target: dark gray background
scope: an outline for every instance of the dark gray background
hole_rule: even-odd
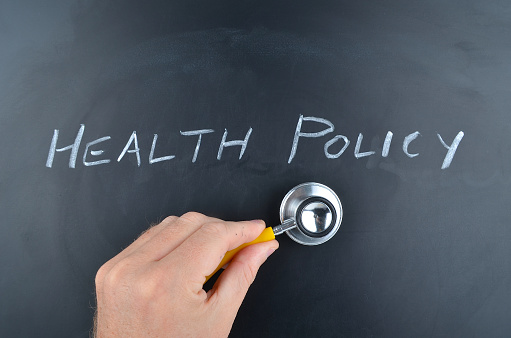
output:
[[[235,321],[232,337],[296,337],[300,336],[393,337],[400,336],[499,337],[511,334],[511,213],[511,116],[511,3],[505,1],[248,1],[1,1],[0,7],[0,337],[86,337],[91,326],[94,303],[94,278],[96,269],[130,243],[144,228],[168,215],[193,210],[230,220],[262,218],[270,225],[277,224],[280,200],[292,186],[309,180],[327,184],[340,195],[346,213],[339,233],[330,241],[318,247],[303,247],[284,236],[279,238],[281,247],[262,268]],[[295,159],[287,165],[298,115],[323,117],[335,124],[335,132],[320,139],[301,139]],[[69,152],[56,154],[52,169],[44,167],[54,129],[60,129],[59,148],[72,143],[81,123],[86,126],[75,170],[67,167]],[[86,143],[107,135],[113,139],[98,146],[113,163],[86,168],[81,161]],[[215,157],[225,127],[231,139],[242,139],[250,126],[254,129],[244,157],[238,161],[239,148],[226,148],[220,162]],[[331,160],[324,157],[323,144],[336,134],[346,135],[352,142],[341,158]],[[440,170],[446,151],[435,136],[439,132],[449,144],[461,129],[465,133],[450,168]],[[137,168],[134,154],[128,154],[119,164],[116,160],[134,129],[138,133],[142,164]],[[180,136],[179,131],[210,128],[216,132],[204,136],[197,163],[190,162],[197,138]],[[176,155],[174,160],[149,165],[147,161],[154,132],[159,134],[157,156]],[[401,151],[402,138],[416,130],[422,134],[409,148],[420,156],[410,159]],[[357,160],[352,154],[358,133],[364,133],[363,151],[374,150],[377,154]],[[388,159],[379,154],[388,130],[395,134]],[[307,131],[322,130],[322,125],[308,123]]]

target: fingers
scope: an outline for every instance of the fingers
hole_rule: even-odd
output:
[[[143,260],[157,261],[168,255],[171,252],[179,246],[188,238],[205,224],[219,222],[224,222],[216,218],[210,217],[194,212],[189,212],[179,217],[174,219],[172,223],[164,227],[156,234],[150,238],[139,247],[136,253],[137,257]]]
[[[276,240],[266,242],[255,244],[247,247],[240,251],[233,259],[227,268],[221,274],[214,287],[210,292],[209,298],[209,302],[213,303],[224,311],[229,311],[225,315],[234,317],[242,303],[242,302],[260,267],[273,252],[280,246]]]
[[[96,282],[101,281],[111,268],[129,256],[136,261],[156,261],[162,258],[179,245],[205,222],[214,222],[220,220],[194,212],[189,212],[180,217],[172,216],[167,217],[160,223],[151,227],[141,234],[137,239],[121,252],[103,265],[99,270],[96,276]]]
[[[173,255],[166,256],[162,261],[165,265],[174,266],[188,262],[183,267],[182,272],[189,282],[195,282],[194,288],[200,285],[201,290],[205,277],[213,272],[221,261],[226,252],[255,239],[264,229],[264,221],[250,221],[232,222],[218,221],[205,224],[174,250]],[[184,261],[178,262],[179,259]]]
[[[169,216],[159,223],[150,227],[140,234],[138,238],[115,257],[114,258],[119,260],[124,258],[128,256],[141,247],[160,232],[164,228],[172,224],[178,217],[174,216]]]

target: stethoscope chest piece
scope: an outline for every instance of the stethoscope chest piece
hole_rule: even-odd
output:
[[[294,221],[297,225],[289,230],[285,231],[290,238],[299,243],[305,245],[317,245],[325,242],[332,238],[339,229],[343,217],[342,205],[338,197],[332,189],[320,183],[308,182],[299,185],[290,190],[283,199],[280,209],[280,219],[283,225]]]

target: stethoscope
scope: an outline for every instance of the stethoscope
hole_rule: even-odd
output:
[[[341,201],[333,190],[323,184],[312,182],[307,182],[294,187],[285,196],[282,201],[280,208],[280,218],[281,224],[273,227],[266,228],[254,241],[244,244],[237,248],[227,252],[220,263],[217,269],[210,275],[206,277],[206,281],[233,258],[235,254],[246,246],[271,240],[276,236],[285,233],[294,241],[301,244],[311,246],[321,244],[332,238],[338,230],[342,221],[343,211]]]
[[[340,200],[333,190],[323,184],[312,182],[307,182],[299,185],[293,188],[287,193],[282,202],[280,208],[280,216],[281,224],[272,228],[275,235],[278,235],[284,232],[293,240],[304,245],[316,245],[324,243],[333,237],[338,230],[342,220],[343,212]]]

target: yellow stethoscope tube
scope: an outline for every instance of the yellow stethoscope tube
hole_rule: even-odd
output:
[[[258,243],[265,242],[275,239],[275,235],[272,227],[266,227],[263,231],[256,239],[250,242],[244,244],[234,249],[227,252],[224,256],[219,265],[214,271],[213,273],[206,277],[205,283],[218,271],[226,264],[231,261],[235,254],[244,248],[250,245]]]

